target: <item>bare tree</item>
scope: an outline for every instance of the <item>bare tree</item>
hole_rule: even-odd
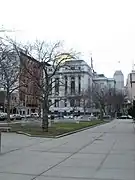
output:
[[[87,88],[89,89],[83,90],[81,92],[81,105],[83,108],[84,115],[86,115],[86,110],[89,108],[91,108],[92,99],[91,96],[92,95],[91,92],[91,88]]]
[[[42,72],[42,75],[40,81],[36,74],[35,74],[24,64],[25,69],[33,78],[34,84],[35,82],[37,86],[40,91],[40,94],[36,95],[38,100],[41,102],[42,107],[43,111],[42,126],[43,131],[48,131],[48,117],[49,109],[52,104],[49,100],[50,96],[52,96],[53,90],[55,87],[55,96],[59,97],[59,88],[62,84],[63,83],[60,79],[59,77],[60,73],[59,72],[61,68],[65,66],[65,62],[68,60],[72,60],[76,58],[76,53],[71,50],[67,52],[67,51],[64,50],[61,43],[59,42],[51,44],[48,44],[44,41],[40,42],[42,41],[35,40],[37,41],[32,45],[28,46],[30,45],[25,46],[26,51],[29,56],[33,58],[34,57],[39,63],[40,68]],[[30,46],[31,51],[29,52],[28,50]]]
[[[110,108],[111,111],[118,112],[122,111],[124,106],[125,100],[125,95],[121,92],[114,90],[116,89],[111,89],[108,91],[107,98],[107,103]]]
[[[93,88],[92,89],[92,95],[93,101],[96,107],[100,109],[100,118],[103,119],[103,115],[106,113],[106,109],[108,97],[107,95],[108,93],[108,89],[106,88],[100,88],[98,84],[94,84]]]
[[[119,112],[122,108],[123,109],[124,100],[125,100],[124,94],[120,92],[116,92],[116,90],[112,88],[113,89],[108,89],[107,87],[101,88],[100,88],[98,84],[95,84],[93,88],[93,94],[92,92],[94,102],[96,106],[97,107],[101,110],[100,111],[101,118],[103,118],[103,114],[107,114],[106,113],[114,116],[115,112]]]
[[[8,123],[10,120],[10,113],[11,97],[12,93],[19,88],[18,80],[19,76],[20,67],[19,64],[19,60],[14,48],[15,47],[8,42],[1,39],[0,42],[0,69],[1,83],[0,81],[1,86],[4,90],[6,93],[6,99],[7,119]]]

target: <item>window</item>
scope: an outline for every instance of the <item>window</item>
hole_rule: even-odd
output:
[[[81,76],[78,76],[78,92],[80,95],[81,91]]]
[[[5,78],[5,77],[3,73],[2,74],[2,82]]]
[[[81,70],[81,67],[78,67],[79,70]]]
[[[100,88],[104,88],[104,83],[100,83]]]
[[[59,107],[59,100],[55,100],[55,107]]]
[[[67,76],[65,76],[65,96],[67,93],[67,87],[68,81]]]
[[[50,98],[49,100],[49,106],[53,105],[52,104],[52,100]]]
[[[109,84],[109,89],[111,89],[111,84]]]
[[[70,106],[73,107],[75,106],[75,101],[76,100],[72,99],[70,101]]]
[[[64,106],[67,107],[67,100],[65,98],[64,102]]]
[[[55,94],[59,94],[59,78],[56,78],[55,81]]]
[[[75,77],[71,77],[71,94],[75,94]]]
[[[80,107],[80,99],[76,100],[76,103],[77,107]]]
[[[75,70],[75,67],[73,66],[72,65],[71,70]]]

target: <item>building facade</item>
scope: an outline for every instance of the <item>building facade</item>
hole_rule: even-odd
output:
[[[53,79],[51,80],[55,81],[55,88],[53,88],[53,91],[51,97],[50,95],[50,100],[53,104],[50,108],[51,113],[64,114],[71,114],[74,112],[83,113],[84,111],[84,98],[85,100],[85,104],[87,100],[86,96],[88,95],[88,89],[89,91],[92,86],[92,82],[93,76],[92,70],[88,64],[85,61],[81,60],[73,60],[65,62],[64,66],[57,72],[54,78],[55,78],[55,80]],[[61,86],[60,83],[60,82],[62,82]],[[89,109],[85,110],[88,111],[88,110]],[[84,97],[85,95],[85,99]]]
[[[93,83],[94,83],[98,84],[100,89],[108,89],[106,90],[111,89],[115,89],[116,87],[116,82],[114,78],[108,78],[103,75],[105,74],[97,74],[93,79]]]
[[[113,78],[115,79],[116,83],[116,91],[120,91],[123,92],[124,90],[124,76],[122,72],[123,71],[118,70],[116,71],[115,72]]]
[[[29,56],[22,52],[20,52],[20,57],[17,56],[19,55],[16,55],[14,61],[17,63],[15,67],[13,66],[11,70],[11,72],[16,68],[17,68],[16,72],[16,76],[9,80],[15,82],[13,83],[13,87],[10,88],[16,90],[12,92],[10,100],[10,107],[11,113],[15,113],[14,114],[18,113],[22,115],[27,115],[38,111],[39,105],[39,97],[41,94],[38,84],[40,84],[41,79],[42,75],[42,68],[41,63],[40,63],[33,58]],[[0,88],[0,110],[6,112],[7,101],[6,94],[6,88],[4,88],[4,78],[1,73],[0,76],[0,81],[1,79]],[[12,77],[14,75],[13,73]]]
[[[127,80],[126,87],[127,96],[130,102],[132,103],[135,98],[135,71],[133,70],[132,72],[128,74]]]
[[[19,98],[20,106],[18,107],[20,111],[20,114],[30,115],[32,113],[38,112],[40,104],[39,98],[41,97],[41,90],[39,87],[43,73],[41,63],[36,60],[33,58],[21,52],[20,68],[19,85]]]
[[[92,68],[83,60],[73,60],[65,62],[64,66],[57,72],[53,80],[55,82],[54,87],[52,91],[52,95],[49,97],[52,104],[53,104],[50,108],[50,112],[52,113],[65,115],[70,114],[76,113],[81,114],[90,114],[95,112],[99,112],[99,109],[96,109],[93,102],[92,92],[93,90],[94,84],[99,84],[100,88],[107,89],[115,89],[116,85],[116,82],[114,78],[108,78],[106,77],[102,74],[98,74],[92,70]],[[51,68],[49,71],[50,71],[51,74]],[[61,86],[60,82],[62,82]]]

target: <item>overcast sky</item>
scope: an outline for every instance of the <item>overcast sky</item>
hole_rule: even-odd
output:
[[[92,52],[94,63],[95,70],[100,73],[104,73],[107,77],[112,77],[115,70],[120,69],[122,70],[126,78],[128,73],[131,71],[132,67],[133,61],[135,62],[135,1],[133,0],[0,0],[0,25],[2,25],[6,28],[14,28],[21,31],[13,33],[6,33],[9,35],[16,36],[16,40],[33,40],[37,38],[45,40],[64,40],[67,46],[75,49],[81,52],[85,55],[84,59],[90,64],[90,53]],[[120,64],[117,62],[120,61]]]

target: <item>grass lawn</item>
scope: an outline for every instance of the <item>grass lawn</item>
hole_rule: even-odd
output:
[[[51,127],[49,127],[49,131],[47,132],[43,132],[41,128],[42,127],[36,126],[38,125],[33,125],[27,124],[22,126],[21,124],[14,124],[10,125],[12,129],[11,132],[14,132],[21,131],[25,133],[27,133],[33,136],[46,137],[53,137],[64,134],[65,133],[72,132],[76,130],[82,129],[84,128],[93,126],[99,124],[101,124],[105,121],[96,120],[95,121],[85,122],[80,122],[79,124],[77,123],[72,122],[71,124],[71,122],[67,122],[53,123]]]

